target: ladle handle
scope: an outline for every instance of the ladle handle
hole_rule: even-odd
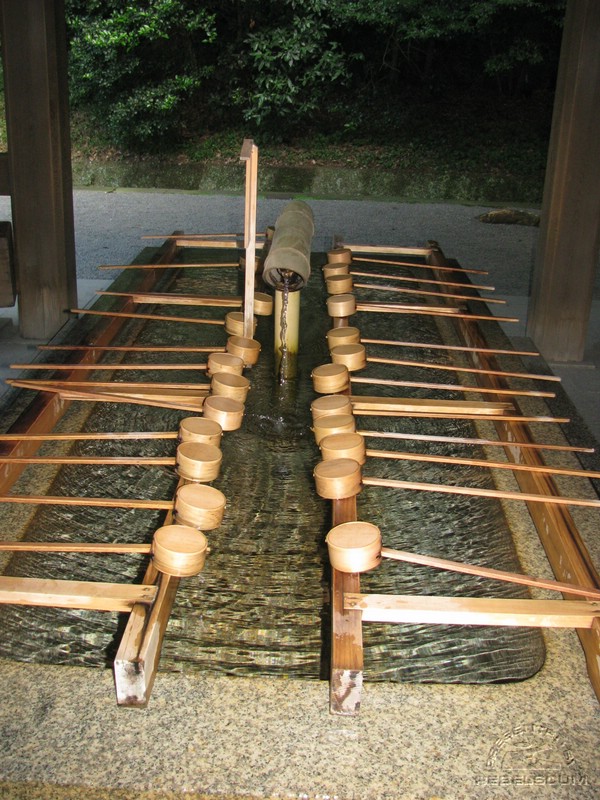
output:
[[[108,543],[30,542],[16,541],[0,542],[0,551],[55,552],[110,553],[152,553],[152,543],[126,543],[122,544]]]
[[[384,547],[380,550],[382,557],[405,562],[498,580],[539,588],[548,589],[574,595],[581,595],[591,599],[600,600],[600,589],[560,582],[550,579],[541,578],[469,564]]]

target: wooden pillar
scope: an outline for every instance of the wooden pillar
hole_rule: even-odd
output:
[[[76,305],[76,277],[67,85],[67,51],[63,0],[1,0],[0,11],[7,125],[9,179],[12,202],[14,238],[21,332],[25,338],[48,339],[68,320],[65,310]]]
[[[534,269],[527,332],[547,359],[559,361],[577,361],[583,359],[600,238],[600,2],[596,0],[569,0],[566,13],[547,166],[538,249]]]

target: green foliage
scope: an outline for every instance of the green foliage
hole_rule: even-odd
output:
[[[148,0],[135,4],[119,0],[106,3],[67,2],[71,47],[70,51],[71,97],[74,108],[87,108],[94,116],[103,136],[117,146],[136,149],[157,149],[179,136],[186,123],[190,106],[214,68],[209,60],[202,61],[203,49],[210,45],[215,39],[214,17],[204,9],[198,10],[195,3],[184,0]]]
[[[268,141],[290,142],[318,131],[337,141],[375,142],[384,137],[398,137],[404,110],[417,102],[459,102],[476,94],[491,100],[550,97],[554,86],[565,0],[309,0],[139,0],[66,0],[71,50],[72,106],[94,120],[96,137],[119,148],[144,152],[179,147],[181,140],[202,142],[202,138],[223,130],[243,130],[264,144]]]
[[[256,129],[272,134],[277,131],[281,135],[312,118],[326,102],[335,87],[342,85],[348,76],[345,56],[337,42],[329,40],[330,27],[322,13],[325,3],[314,2],[301,5],[293,0],[283,0],[291,15],[271,26],[265,25],[245,39],[248,49],[244,57],[247,68],[244,84],[239,83],[234,98],[241,104],[244,119],[254,125]]]

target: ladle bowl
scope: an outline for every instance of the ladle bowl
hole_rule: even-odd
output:
[[[208,548],[206,538],[203,533],[192,527],[178,524],[174,524],[161,527],[155,531],[152,546],[153,559],[156,569],[162,573],[176,577],[187,577],[197,575],[203,569]]]
[[[358,521],[351,521],[336,526],[330,530],[326,537],[330,562],[333,568],[339,571],[347,573],[360,573],[373,569],[379,565],[381,561],[382,542],[380,529],[374,524]]]

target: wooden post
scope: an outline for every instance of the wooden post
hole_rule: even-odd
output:
[[[65,309],[76,304],[76,280],[70,144],[67,91],[67,54],[63,0],[2,0],[0,14],[6,105],[9,170],[13,217],[21,334],[27,338],[48,339],[56,333],[68,319]]]
[[[344,596],[348,593],[360,593],[360,573],[345,573],[332,568],[332,624],[330,678],[330,713],[336,715],[353,716],[359,713],[361,702],[364,664],[362,632],[362,613],[358,610],[344,608]],[[332,519],[333,526],[346,522],[355,521],[357,517],[356,504],[356,495],[345,499],[332,501],[333,510]]]
[[[240,159],[246,162],[245,207],[244,239],[245,257],[244,310],[244,337],[252,339],[254,331],[254,306],[255,272],[256,230],[257,191],[258,149],[251,139],[244,139]]]
[[[600,141],[598,120],[600,108],[600,4],[596,0],[569,0],[566,14],[547,167],[538,249],[534,269],[527,332],[548,360],[579,361],[583,359],[600,238]]]

